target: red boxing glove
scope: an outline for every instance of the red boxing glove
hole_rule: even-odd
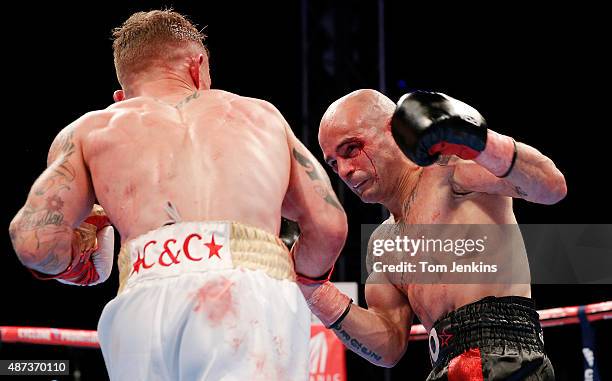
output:
[[[109,220],[104,211],[100,206],[94,205],[92,212],[78,228],[74,232],[72,243],[72,259],[70,264],[67,269],[58,274],[44,274],[31,269],[31,271],[36,278],[46,280],[51,279],[55,279],[62,283],[77,285],[93,285],[101,283],[109,277],[112,267],[114,244],[114,231]]]

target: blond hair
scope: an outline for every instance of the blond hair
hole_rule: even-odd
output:
[[[184,16],[170,9],[133,13],[120,27],[113,29],[113,44],[114,60],[117,77],[122,86],[129,82],[132,76],[148,69],[155,65],[169,64],[174,60],[185,57],[193,53],[202,52],[209,56],[203,42],[206,37]]]

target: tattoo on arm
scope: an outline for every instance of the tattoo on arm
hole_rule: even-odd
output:
[[[304,169],[309,178],[314,182],[323,182],[324,186],[315,183],[314,186],[315,191],[323,198],[325,202],[341,211],[343,211],[334,193],[331,189],[331,184],[328,178],[320,173],[318,169],[311,160],[302,154],[294,148],[293,148],[292,152],[295,159]]]
[[[69,160],[75,151],[75,145],[73,141],[74,131],[70,130],[66,133],[62,133],[54,143],[50,150],[49,157],[49,169],[52,171],[43,182],[34,189],[34,199],[32,203],[27,203],[23,210],[22,218],[19,227],[22,230],[35,230],[41,227],[49,225],[61,226],[64,221],[63,208],[64,202],[60,194],[62,190],[70,190],[71,183],[75,180],[76,170]],[[39,205],[35,208],[33,205]]]
[[[48,156],[48,160],[49,164],[56,159],[58,155],[63,154],[69,156],[73,154],[75,150],[75,146],[73,140],[74,130],[68,130],[61,133],[53,143]]]
[[[50,196],[45,200],[47,204],[37,210],[27,205],[23,210],[20,222],[17,228],[22,231],[32,231],[44,226],[49,225],[61,226],[63,221],[64,216],[61,212],[61,208],[63,203],[60,197],[56,195]]]
[[[60,135],[54,143],[50,150],[48,158],[49,168],[53,171],[44,183],[38,186],[34,191],[37,196],[42,196],[50,190],[54,189],[56,194],[60,189],[71,189],[68,185],[74,180],[76,173],[74,166],[69,161],[70,157],[75,153],[75,146],[73,140],[73,131],[69,131]]]
[[[355,338],[351,337],[342,327],[340,324],[338,327],[334,329],[336,336],[349,348],[362,357],[374,363],[376,363],[382,360],[382,356],[381,356],[365,346],[360,341]]]
[[[520,187],[519,186],[515,186],[515,192],[521,197],[525,197],[529,195]]]
[[[293,149],[293,155],[294,157],[302,167],[304,167],[307,174],[311,180],[322,180],[315,167],[311,161],[307,157],[303,155],[294,148]]]
[[[49,273],[61,271],[62,262],[59,253],[69,252],[72,238],[72,229],[66,225],[64,218],[64,201],[62,197],[62,192],[70,190],[76,176],[76,170],[70,160],[76,149],[73,139],[73,130],[65,130],[56,138],[49,152],[48,160],[49,166],[45,173],[35,184],[24,207],[20,211],[14,225],[11,226],[11,238],[16,248],[19,247],[19,254],[25,258],[32,258],[36,265],[37,270]]]

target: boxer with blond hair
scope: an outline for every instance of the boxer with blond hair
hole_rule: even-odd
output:
[[[320,164],[295,136],[279,111],[268,102],[211,89],[208,54],[202,35],[187,18],[169,9],[135,13],[114,31],[114,61],[121,88],[114,93],[116,103],[103,110],[89,112],[61,131],[51,146],[47,168],[35,182],[25,204],[10,225],[11,238],[19,259],[39,277],[56,279],[74,284],[91,285],[106,279],[112,267],[112,223],[121,235],[120,293],[105,306],[97,329],[110,380],[308,380],[308,344],[310,332],[310,314],[295,280],[325,278],[343,246],[347,231],[346,217]],[[301,233],[290,254],[278,236],[282,216],[297,222]],[[91,211],[95,199],[103,207]]]

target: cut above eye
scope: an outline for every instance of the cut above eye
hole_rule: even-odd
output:
[[[353,157],[354,157],[360,153],[361,147],[357,145],[351,145],[346,148],[344,157],[345,156],[350,158]]]

